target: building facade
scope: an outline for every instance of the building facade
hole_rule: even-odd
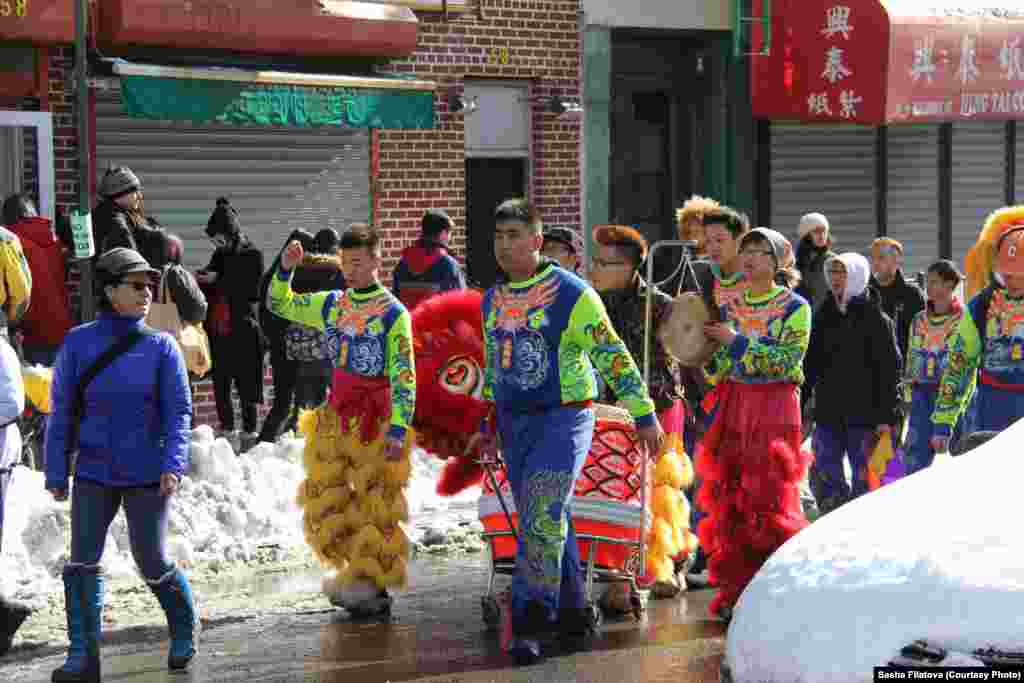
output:
[[[96,48],[88,109],[92,128],[92,178],[99,179],[109,164],[128,164],[143,178],[146,211],[185,241],[187,266],[203,267],[213,250],[202,231],[218,197],[227,197],[238,210],[243,227],[271,263],[291,229],[345,228],[350,222],[373,221],[383,230],[386,282],[401,252],[418,236],[420,216],[428,208],[444,208],[457,223],[451,247],[476,285],[489,286],[495,277],[491,215],[498,201],[524,195],[539,206],[547,223],[580,227],[580,118],[572,112],[580,104],[580,27],[577,0],[403,0],[351,3],[254,3],[241,0],[197,0],[184,6],[164,0],[99,0],[93,6],[91,41]],[[24,189],[42,197],[52,183],[53,209],[67,212],[77,204],[80,150],[75,125],[72,0],[57,0],[42,14],[19,23],[0,15],[0,41],[16,67],[0,83],[19,87],[0,105],[12,122],[14,111],[51,114],[53,180],[40,179],[35,130],[21,130],[0,141],[17,154],[18,163],[0,173],[4,193]],[[211,387],[201,382],[197,396],[196,423],[215,422]]]
[[[585,223],[590,226],[609,222],[637,226],[650,241],[676,238],[674,212],[692,193],[712,196],[738,206],[749,207],[754,203],[756,138],[747,89],[749,79],[744,60],[734,57],[732,2],[725,0],[673,3],[644,0],[625,2],[613,0],[584,0]],[[666,254],[654,264],[659,273],[671,268],[678,255]]]

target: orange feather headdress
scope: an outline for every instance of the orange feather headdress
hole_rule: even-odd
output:
[[[979,234],[977,242],[968,252],[965,258],[966,281],[965,288],[965,298],[969,300],[993,282],[993,274],[996,268],[997,246],[1001,237],[1013,227],[1024,227],[1024,204],[999,209],[988,216]]]

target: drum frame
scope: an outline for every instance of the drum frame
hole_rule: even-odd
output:
[[[642,522],[638,541],[627,540],[577,532],[576,540],[589,542],[585,573],[585,597],[597,620],[601,617],[592,593],[595,582],[604,584],[627,582],[630,587],[630,599],[634,617],[639,621],[646,608],[646,601],[637,584],[638,572],[616,570],[598,566],[595,561],[599,543],[633,547],[639,549],[640,571],[646,566],[646,532],[649,521],[647,493],[649,454],[641,446],[641,490],[640,497]],[[495,596],[495,580],[498,575],[511,576],[515,574],[515,560],[496,560],[495,540],[499,538],[513,538],[519,543],[518,532],[493,469],[497,464],[488,459],[481,459],[481,463],[503,511],[510,530],[483,533],[491,559],[486,594],[481,598],[484,620],[489,628],[498,628],[502,606]],[[699,284],[692,270],[690,251],[698,245],[696,241],[662,240],[652,244],[646,262],[646,283],[653,283],[654,256],[660,249],[668,247],[683,247],[682,260],[668,280],[680,274],[681,282],[685,280],[687,269],[695,283]],[[652,330],[653,297],[647,296],[645,305],[643,379],[646,387],[650,379],[650,345]]]

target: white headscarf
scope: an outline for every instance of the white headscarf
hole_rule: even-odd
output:
[[[838,308],[845,314],[847,305],[852,299],[863,294],[866,290],[870,275],[870,264],[864,256],[855,252],[847,252],[837,256],[826,259],[824,266],[827,274],[831,261],[838,260],[844,265],[847,275],[847,281],[842,301],[837,301]]]

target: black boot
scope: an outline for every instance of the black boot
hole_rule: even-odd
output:
[[[32,610],[25,605],[8,600],[0,595],[0,656],[5,655],[10,649],[15,634],[27,617],[31,614]]]
[[[529,665],[537,663],[541,657],[540,635],[551,628],[547,615],[547,610],[542,603],[532,600],[527,603],[525,612],[521,618],[512,618],[513,636],[509,645],[509,653],[518,665]]]
[[[52,673],[52,683],[82,682],[87,683],[100,683],[101,677],[100,650],[100,638],[104,580],[98,568],[65,568],[63,576],[70,648],[64,665]]]
[[[560,644],[568,652],[576,652],[590,649],[596,636],[600,633],[601,611],[595,606],[589,605],[582,608],[563,608],[559,609],[558,627]]]

